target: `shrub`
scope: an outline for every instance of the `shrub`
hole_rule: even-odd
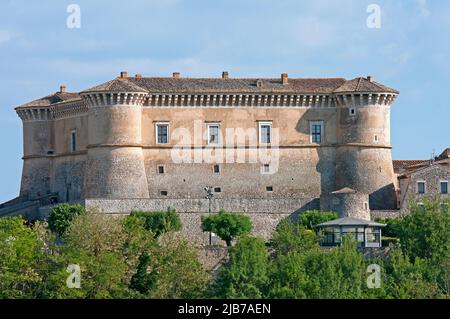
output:
[[[221,210],[219,213],[208,217],[202,216],[202,227],[203,231],[208,231],[213,232],[226,242],[227,246],[231,246],[232,240],[239,236],[247,234],[251,231],[252,227],[252,223],[248,217],[241,214],[231,213]]]
[[[338,217],[337,213],[333,212],[327,212],[315,210],[309,210],[311,211],[306,211],[302,213],[299,217],[299,223],[308,229],[314,229],[313,227],[319,224],[332,220],[337,219]]]
[[[75,205],[64,203],[65,204],[60,204],[56,206],[52,207],[50,214],[48,218],[48,222],[49,228],[59,236],[63,236],[66,231],[69,227],[73,219],[77,216],[86,213],[85,208],[79,204]]]
[[[401,230],[401,227],[402,219],[392,218],[379,218],[375,220],[375,221],[379,223],[386,224],[386,227],[382,229],[383,237],[385,237],[398,238]]]
[[[135,218],[140,219],[144,221],[144,227],[148,230],[153,232],[156,238],[167,232],[172,231],[177,231],[181,230],[182,226],[181,220],[175,210],[170,209],[166,212],[153,212],[133,211],[128,218],[132,219]]]

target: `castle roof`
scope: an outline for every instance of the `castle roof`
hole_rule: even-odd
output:
[[[284,80],[277,78],[230,78],[226,77],[218,78],[183,78],[178,76],[168,77],[144,77],[140,76],[130,77],[123,71],[120,76],[114,79],[78,93],[65,92],[65,87],[60,91],[31,102],[25,104],[19,107],[49,106],[56,103],[80,99],[80,94],[98,92],[142,92],[168,94],[174,94],[181,93],[185,94],[230,93],[238,94],[243,93],[269,94],[273,93],[286,94],[333,94],[361,92],[362,93],[389,93],[396,94],[400,92],[376,82],[370,77],[365,78],[359,77],[352,80],[347,80],[343,78],[289,78],[285,75]]]
[[[78,93],[70,92],[56,92],[49,95],[39,99],[29,102],[18,107],[18,108],[35,107],[44,107],[49,106],[56,103],[64,102],[74,100],[79,100],[80,98],[79,94]]]
[[[373,92],[377,92],[390,93],[399,94],[399,91],[393,89],[384,85],[374,81],[371,77],[363,78],[365,77],[359,77],[352,80],[347,81],[341,86],[335,90],[334,89],[334,93],[343,93],[362,92],[366,92],[368,93]]]
[[[147,92],[148,90],[130,81],[130,78],[115,78],[115,79],[99,85],[93,87],[84,91],[80,92],[81,94],[85,93],[100,92]]]

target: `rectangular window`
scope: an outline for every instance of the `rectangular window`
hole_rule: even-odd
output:
[[[262,168],[262,173],[268,174],[269,172],[270,174],[270,164],[264,164]]]
[[[215,187],[214,190],[215,193],[221,193],[221,188],[219,187]]]
[[[259,122],[259,143],[264,144],[269,144],[271,143],[272,123],[273,122]]]
[[[273,192],[273,187],[271,186],[267,186],[266,189],[267,192]]]
[[[156,123],[156,143],[159,144],[168,144],[169,142],[169,124],[167,123]]]
[[[447,181],[443,181],[440,183],[441,187],[441,194],[448,194],[448,183]]]
[[[215,164],[213,169],[214,173],[219,174],[220,172],[220,166],[217,164]]]
[[[425,192],[425,182],[417,182],[417,192],[420,194],[424,194]]]
[[[76,134],[76,130],[72,130],[71,133],[71,139],[70,148],[71,152],[75,152],[77,148]]]
[[[319,144],[323,142],[323,121],[313,121],[309,123],[311,124],[310,125],[311,143],[314,143]]]
[[[219,132],[220,128],[219,124],[208,124],[208,144],[211,145],[215,145],[219,144]]]
[[[162,190],[161,192],[160,190],[160,195],[163,196],[167,196],[168,195],[168,191],[164,190]]]
[[[165,169],[163,165],[158,165],[158,173],[160,174],[164,174],[165,173]]]

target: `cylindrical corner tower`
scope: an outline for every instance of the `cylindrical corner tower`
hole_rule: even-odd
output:
[[[86,169],[85,188],[86,198],[122,199],[127,198],[149,198],[148,185],[145,171],[141,138],[141,126],[142,106],[147,95],[144,89],[136,86],[124,79],[118,78],[100,87],[96,87],[81,93],[88,107],[88,152]]]
[[[396,209],[396,198],[390,140],[390,108],[398,92],[382,87],[377,91],[372,88],[378,86],[369,78],[360,78],[359,81],[368,82],[359,89],[360,82],[354,91],[340,92],[336,94],[338,117],[338,145],[336,153],[336,189],[348,187],[360,193],[369,194],[369,201],[370,209]],[[368,86],[370,90],[364,91]]]
[[[28,106],[15,108],[17,113],[21,119],[23,124],[23,166],[20,190],[20,196],[29,199],[34,199],[50,193],[50,179],[51,159],[49,155],[52,153],[53,147],[52,129],[53,121],[50,107]]]

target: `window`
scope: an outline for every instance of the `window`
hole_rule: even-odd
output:
[[[365,209],[366,211],[370,209],[369,208],[368,202],[364,202],[363,207],[364,207],[364,211]]]
[[[213,172],[217,174],[220,173],[220,166],[217,164],[215,164],[213,168]]]
[[[425,192],[425,182],[417,182],[417,192],[420,194],[424,194]]]
[[[377,143],[379,142],[379,138],[378,135],[374,135],[374,142]]]
[[[441,190],[441,194],[448,194],[448,182],[446,181],[441,181],[440,186]]]
[[[267,192],[273,192],[273,186],[267,186],[266,189]]]
[[[221,188],[219,187],[215,187],[214,190],[215,193],[220,193],[221,192]]]
[[[167,196],[168,195],[168,191],[164,190],[162,190],[161,192],[160,190],[160,195],[163,196]]]
[[[169,142],[169,124],[167,123],[156,123],[156,143],[159,144],[168,144]]]
[[[323,139],[323,121],[313,121],[309,123],[311,124],[310,125],[311,143],[318,143],[316,144],[322,143]]]
[[[349,108],[349,115],[352,116],[356,115],[356,110],[353,106],[352,108]]]
[[[165,172],[165,167],[162,165],[158,165],[158,174],[164,174]]]
[[[76,134],[76,130],[72,130],[71,133],[71,137],[70,148],[71,152],[75,152],[77,148]]]
[[[270,144],[271,142],[272,122],[259,122],[259,143],[264,144]]]
[[[220,127],[219,124],[208,124],[208,144],[211,145],[215,145],[219,144],[219,131]]]
[[[262,168],[262,173],[266,174],[269,173],[270,173],[270,164],[264,164]]]

